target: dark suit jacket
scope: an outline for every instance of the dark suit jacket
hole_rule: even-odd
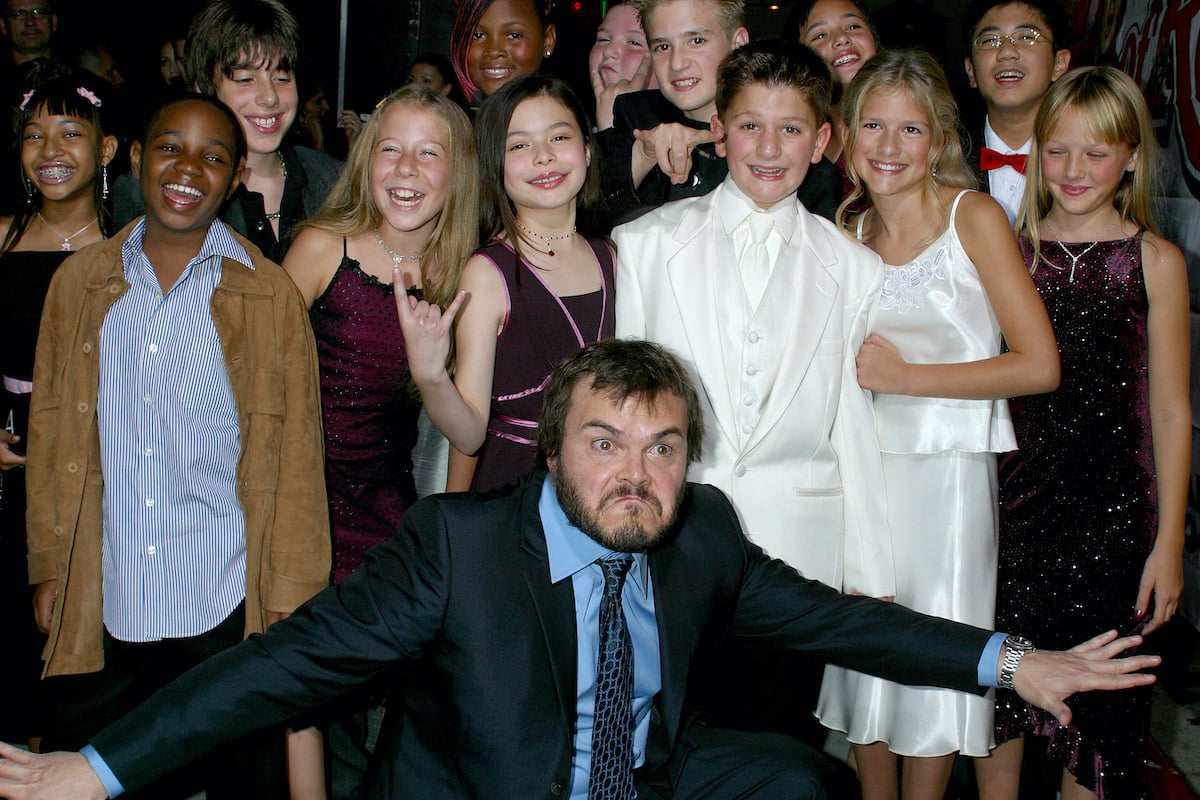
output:
[[[980,154],[985,142],[984,127],[980,125],[966,130],[963,137],[963,149],[968,163],[975,175],[979,190],[985,193],[990,193],[990,185],[987,174],[980,169]]]
[[[543,472],[501,497],[437,496],[409,509],[399,536],[373,550],[357,573],[315,598],[292,617],[195,669],[92,741],[126,787],[132,789],[239,734],[296,715],[408,660],[402,700],[389,706],[369,783],[374,798],[552,798],[568,790],[576,703],[576,625],[571,580],[550,583],[545,540],[537,509]],[[660,638],[663,688],[653,707],[643,779],[665,765],[691,721],[685,694],[695,667],[728,634],[767,638],[798,651],[900,681],[977,691],[977,662],[990,633],[917,614],[894,604],[841,596],[769,557],[743,537],[729,501],[713,487],[692,484],[672,537],[649,555]]]

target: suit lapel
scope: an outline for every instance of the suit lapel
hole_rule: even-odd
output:
[[[689,578],[680,568],[674,547],[666,546],[649,554],[650,572],[654,587],[656,622],[659,636],[660,668],[662,685],[657,705],[660,726],[666,737],[667,749],[675,739],[680,723],[688,683],[692,653],[695,647],[695,635],[702,627],[694,621],[689,602],[690,593],[686,588]]]
[[[702,385],[698,388],[706,397],[713,410],[716,426],[736,449],[737,436],[725,427],[732,424],[734,417],[718,320],[722,300],[715,288],[714,274],[721,261],[729,257],[729,247],[716,212],[716,199],[723,189],[719,188],[693,204],[687,209],[672,235],[681,248],[668,258],[666,267],[690,350],[689,356]]]
[[[522,571],[536,612],[540,622],[563,716],[573,728],[575,720],[578,690],[577,666],[578,652],[574,595],[571,580],[567,580],[551,583],[546,542],[538,508],[542,481],[532,477],[525,484],[520,511],[519,529],[522,533]]]

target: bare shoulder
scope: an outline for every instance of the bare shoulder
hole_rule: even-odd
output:
[[[333,276],[341,259],[342,237],[318,228],[306,228],[296,237],[283,261],[282,266],[300,291],[306,303],[309,307],[325,290]]]
[[[1180,249],[1175,245],[1161,236],[1147,230],[1143,235],[1142,248],[1143,273],[1147,282],[1147,288],[1153,290],[1156,285],[1182,284],[1186,297],[1187,269],[1185,259]]]

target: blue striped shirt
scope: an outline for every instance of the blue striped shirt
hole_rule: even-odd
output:
[[[197,635],[215,628],[245,597],[246,545],[244,516],[236,494],[236,471],[240,450],[238,414],[209,303],[222,274],[222,256],[254,268],[250,257],[221,221],[214,222],[200,251],[165,296],[142,246],[146,221],[141,220],[122,247],[124,277],[132,288],[111,307],[101,327],[99,383],[97,408],[103,476],[103,607],[105,628],[119,641],[140,642]]]

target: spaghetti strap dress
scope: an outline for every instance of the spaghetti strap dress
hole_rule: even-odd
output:
[[[404,341],[397,316],[392,286],[362,271],[357,261],[347,256],[343,239],[343,256],[328,287],[314,302],[309,313],[318,351],[326,457],[326,476],[333,544],[333,580],[336,584],[356,569],[369,548],[388,539],[399,529],[405,510],[417,500],[411,464],[421,403],[411,386]]]
[[[1029,637],[1041,648],[1064,650],[1111,628],[1125,635],[1141,630],[1133,612],[1143,569],[1157,533],[1157,500],[1149,399],[1148,303],[1142,265],[1142,233],[1129,238],[1088,243],[1042,241],[1036,265],[1031,242],[1022,238],[1021,247],[1055,329],[1061,360],[1061,384],[1055,392],[1010,400],[1020,450],[1000,461],[1000,543],[996,629]],[[1048,737],[1040,742],[1082,785],[1108,800],[1142,797],[1141,776],[1149,734],[1150,686],[1116,692],[1079,693],[1066,700],[1073,713],[1072,723],[1064,728],[1048,713],[1030,706],[1012,692],[996,691],[996,738],[1001,743],[1024,733]]]
[[[892,539],[897,603],[921,612],[985,628],[992,628],[997,550],[997,455],[1016,446],[1006,401],[917,397],[875,392],[873,399],[884,473],[888,521]],[[1000,354],[1001,334],[984,286],[955,229],[956,210],[965,190],[954,201],[946,231],[908,265],[886,265],[881,302],[872,332],[890,341],[907,361],[914,363],[957,363],[983,360]],[[828,666],[823,683],[817,714],[825,726],[846,732],[851,743],[886,742],[891,751],[904,756],[931,757],[958,753],[985,757],[993,745],[993,698],[944,689],[906,686],[836,666]]]
[[[515,252],[508,243],[495,238],[477,253],[491,260],[505,284],[507,310],[504,323],[497,340],[490,415],[485,443],[479,453],[471,488],[484,493],[513,484],[535,466],[537,425],[546,386],[554,367],[586,345],[613,336],[615,328],[614,251],[604,240],[590,237],[586,239],[594,254],[601,279],[600,290],[580,295],[559,297],[545,284],[538,270],[522,259],[519,263]]]

